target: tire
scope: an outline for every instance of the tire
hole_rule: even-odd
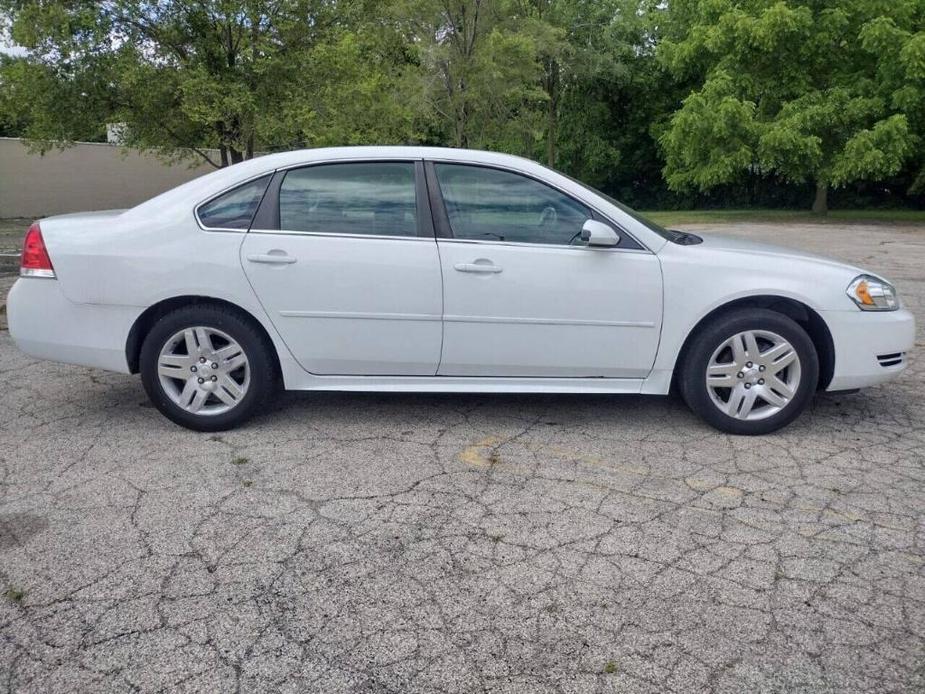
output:
[[[277,369],[271,349],[257,328],[248,320],[232,310],[213,305],[193,305],[167,313],[155,323],[143,342],[140,357],[140,369],[143,386],[155,407],[170,420],[184,427],[197,431],[219,431],[236,427],[261,410],[278,386]]]
[[[785,315],[766,309],[736,309],[719,316],[697,332],[686,351],[677,380],[681,395],[691,410],[717,429],[731,434],[759,435],[776,431],[793,421],[808,405],[817,387],[819,374],[818,356],[811,339],[801,326]]]

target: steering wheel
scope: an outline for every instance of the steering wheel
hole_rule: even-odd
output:
[[[546,226],[554,224],[558,221],[558,214],[556,210],[553,206],[546,206],[541,213],[539,222],[541,226]]]

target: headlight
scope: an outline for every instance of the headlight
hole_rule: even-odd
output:
[[[899,309],[899,301],[894,287],[885,281],[869,275],[860,275],[854,279],[848,287],[846,293],[862,310],[873,311],[890,311]]]

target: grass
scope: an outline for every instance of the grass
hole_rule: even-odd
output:
[[[603,673],[608,674],[615,674],[618,669],[617,665],[612,659],[605,664],[603,669]]]
[[[244,465],[250,462],[248,458],[243,456],[239,457],[232,458],[231,464],[238,466]]]
[[[13,587],[9,587],[3,596],[8,600],[18,605],[22,603],[25,597],[25,591]]]
[[[644,211],[645,216],[664,226],[670,226],[680,224],[696,224],[748,222],[786,222],[832,224],[859,223],[880,223],[925,224],[925,210],[832,210],[825,216],[817,216],[808,211],[798,210],[763,209],[751,209],[729,210],[716,210]]]

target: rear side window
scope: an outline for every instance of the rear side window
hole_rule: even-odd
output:
[[[215,198],[200,206],[197,213],[202,225],[209,228],[220,229],[248,230],[258,206],[272,175],[266,175],[235,188]]]
[[[417,236],[414,164],[409,162],[370,162],[318,165],[289,171],[282,182],[279,193],[280,230],[319,233],[391,236]]]

